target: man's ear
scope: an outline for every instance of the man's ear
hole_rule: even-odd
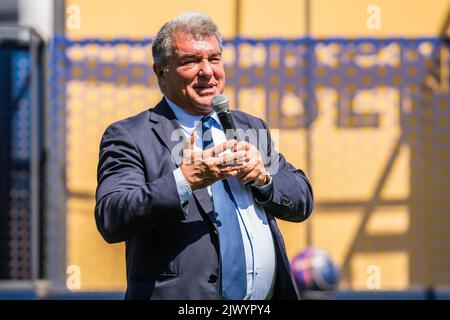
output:
[[[159,81],[160,78],[164,78],[165,74],[164,76],[164,71],[160,66],[155,63],[153,65],[153,70],[156,75]]]
[[[163,69],[158,65],[155,62],[153,65],[153,70],[155,74],[157,77],[158,83],[161,90],[164,91],[165,83],[165,73]]]

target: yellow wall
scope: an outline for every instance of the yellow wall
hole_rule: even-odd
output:
[[[348,37],[374,36],[387,37],[424,36],[437,35],[443,23],[450,4],[449,0],[378,0],[374,1],[370,0],[341,0],[337,1],[325,0],[312,0],[312,27],[313,35],[319,37],[341,36]],[[369,5],[376,5],[380,7],[381,11],[382,22],[380,30],[369,30],[366,26],[367,15],[366,10]]]
[[[126,1],[122,0],[117,1],[99,0],[90,1],[86,0],[76,1],[68,0],[66,6],[73,4],[80,8],[81,18],[81,22],[80,29],[67,30],[67,35],[71,37],[100,37],[104,38],[125,37],[148,37],[154,35],[161,26],[168,20],[177,15],[187,11],[194,11],[207,12],[214,20],[218,25],[224,37],[231,37],[234,33],[234,1],[225,1],[213,2],[206,0],[197,0],[193,1],[173,0],[158,1],[154,0],[130,0]]]
[[[420,282],[434,282],[431,270],[424,269],[422,275],[412,276],[412,264],[420,264],[420,259],[426,256],[414,234],[408,234],[411,230],[419,232],[426,218],[411,218],[411,211],[407,204],[393,207],[385,206],[378,207],[367,217],[365,208],[351,205],[352,202],[371,201],[384,168],[400,134],[396,109],[400,103],[398,92],[385,90],[376,110],[382,114],[382,126],[376,130],[353,131],[334,127],[335,91],[316,91],[321,95],[319,109],[320,113],[312,128],[314,152],[311,156],[314,164],[307,174],[312,180],[318,202],[341,201],[350,203],[348,207],[342,206],[338,208],[318,207],[310,221],[300,224],[279,222],[286,241],[288,253],[291,257],[310,244],[326,249],[340,267],[345,265],[352,275],[343,279],[341,286],[366,290],[367,268],[376,264],[383,272],[383,289],[402,289]],[[100,0],[68,0],[67,5],[78,5],[81,11],[80,30],[66,30],[70,38],[98,37],[103,38],[125,37],[140,38],[153,36],[165,21],[184,11],[206,11],[216,22],[225,38],[233,37],[239,24],[241,35],[251,37],[302,37],[305,31],[304,2],[300,0],[241,0],[241,21],[237,24],[235,1],[228,0],[216,2],[204,0],[189,1],[181,0],[152,1],[144,0],[112,1]],[[116,88],[109,84],[94,84],[72,81],[68,87],[68,189],[75,194],[94,194],[98,141],[107,124],[150,106],[159,99],[159,91],[149,91],[141,86]],[[357,37],[364,36],[379,37],[432,36],[437,34],[450,4],[448,0],[366,0],[311,0],[311,35],[317,37]],[[95,228],[92,199],[72,197],[68,204],[68,264],[80,265],[82,290],[119,290],[125,288],[124,249],[122,244],[111,246],[104,243]],[[380,197],[394,201],[411,197],[411,151],[406,146],[401,148]],[[282,130],[279,134],[279,147],[289,160],[301,168],[306,167],[305,130]],[[360,231],[368,235],[378,235],[403,236],[410,241],[409,250],[356,252],[355,242],[368,246]],[[366,7],[376,3],[381,9],[381,30],[369,30],[366,26]],[[240,93],[239,104],[248,107],[247,111],[264,116],[264,107],[247,104],[249,97],[257,97],[258,91]],[[146,59],[148,52],[136,52],[135,59]],[[361,140],[370,142],[359,149],[351,149],[356,145],[361,145]],[[78,114],[81,108],[90,106],[89,112]],[[442,271],[441,279],[446,279],[446,272]],[[432,229],[427,229],[425,235],[430,234]],[[418,239],[426,239],[422,233]],[[334,143],[329,145],[330,136]],[[131,95],[133,106],[129,105]],[[352,252],[352,258],[345,262]]]
[[[425,36],[436,35],[440,29],[450,5],[449,0],[375,0],[311,0],[311,22],[310,31],[312,36],[319,37],[341,36],[345,37],[370,36],[380,37],[393,36]],[[185,1],[181,0],[127,0],[110,1],[106,0],[67,0],[67,5],[76,5],[80,8],[81,18],[80,29],[67,30],[67,35],[74,38],[81,37],[144,37],[153,36],[165,21],[185,11],[198,11],[208,13],[218,25],[224,37],[236,36],[236,0],[228,0],[213,2],[206,0]],[[241,0],[240,34],[244,36],[255,37],[302,37],[305,31],[305,19],[304,0]],[[368,5],[378,5],[381,10],[381,30],[370,30],[365,26],[368,16],[366,12]]]

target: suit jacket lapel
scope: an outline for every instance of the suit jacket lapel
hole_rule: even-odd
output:
[[[182,153],[178,154],[175,154],[176,150],[182,151],[182,147],[183,139],[183,133],[182,129],[179,125],[174,114],[164,98],[158,104],[155,108],[151,109],[150,116],[150,121],[155,124],[151,127],[153,131],[160,141],[168,150],[171,154],[173,161],[177,167],[181,165],[182,159]]]
[[[184,134],[174,114],[164,98],[163,98],[156,107],[151,110],[149,121],[153,122],[155,126],[151,126],[153,131],[160,141],[171,153],[174,164],[178,167],[181,165],[182,159],[182,146]],[[206,188],[193,191],[194,196],[200,204],[207,217],[213,224],[217,222],[214,215],[213,205]]]
[[[195,197],[200,204],[205,213],[208,218],[213,224],[217,224],[217,220],[216,217],[214,213],[214,209],[212,200],[208,193],[207,188],[204,188],[196,190],[193,193]]]

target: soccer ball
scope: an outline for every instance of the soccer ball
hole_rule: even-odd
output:
[[[291,260],[291,265],[298,288],[300,292],[312,290],[319,291],[331,291],[337,288],[339,277],[339,270],[333,262],[329,254],[325,250],[312,247],[308,247],[297,255]]]

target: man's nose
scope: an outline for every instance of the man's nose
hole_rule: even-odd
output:
[[[210,77],[213,75],[213,71],[211,63],[207,60],[202,60],[199,65],[199,75],[206,77]]]

